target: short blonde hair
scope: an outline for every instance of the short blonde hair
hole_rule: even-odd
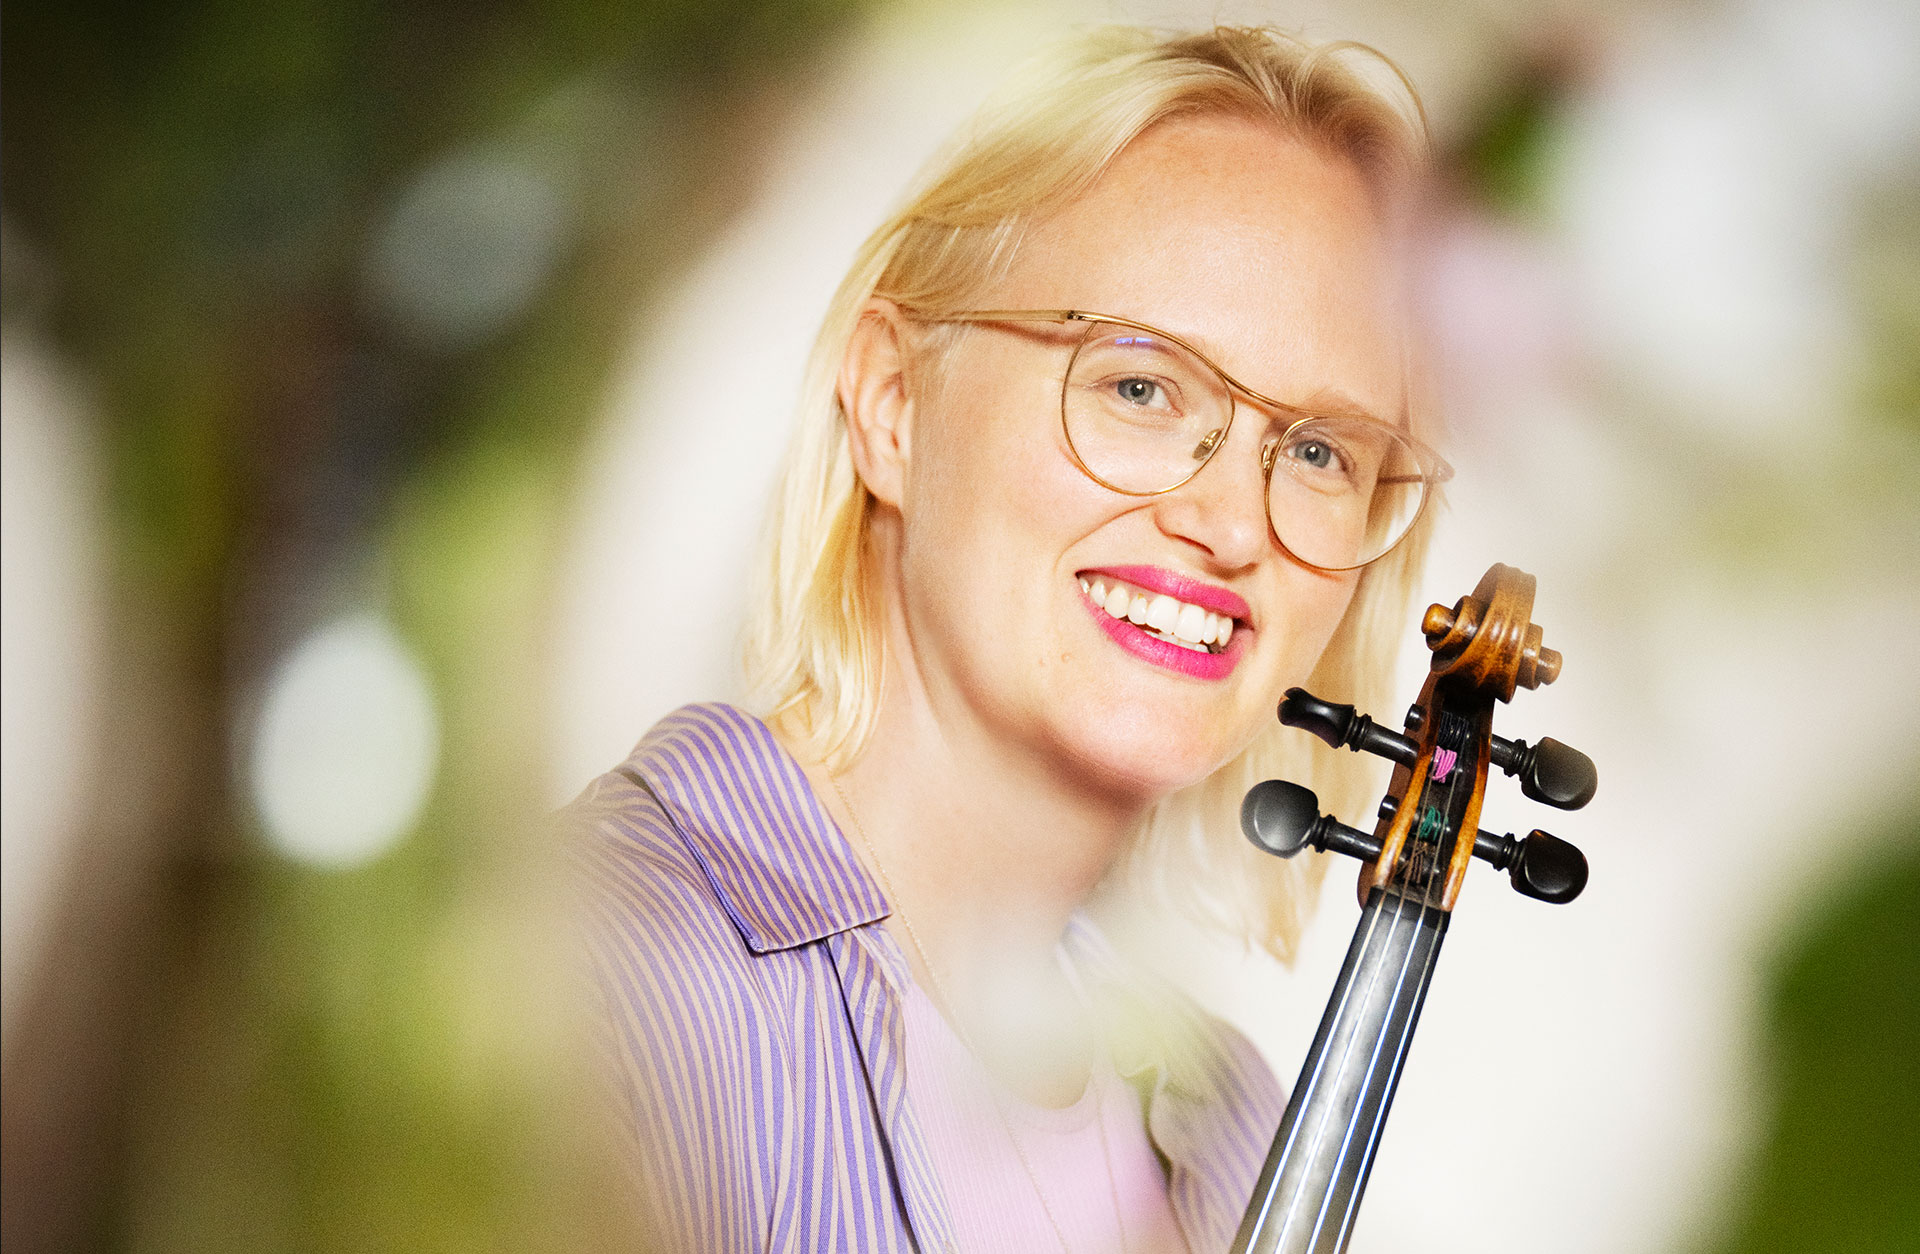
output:
[[[860,754],[876,720],[884,669],[883,638],[867,537],[872,498],[854,472],[836,384],[844,353],[867,300],[878,295],[919,310],[955,310],[1008,271],[1028,225],[1083,192],[1131,141],[1156,123],[1183,116],[1228,115],[1264,121],[1355,164],[1378,194],[1405,186],[1426,160],[1426,122],[1417,96],[1398,67],[1371,49],[1348,43],[1313,45],[1271,28],[1221,28],[1172,38],[1129,27],[1096,30],[987,105],[918,179],[902,207],[865,241],[826,314],[803,386],[798,425],[776,493],[746,639],[746,673],[754,707],[808,753],[837,771]],[[1120,869],[1133,883],[1290,959],[1325,869],[1318,856],[1283,862],[1254,851],[1238,834],[1238,805],[1248,787],[1276,774],[1313,784],[1327,809],[1351,818],[1366,803],[1367,765],[1274,723],[1228,766],[1155,807]],[[1353,600],[1310,679],[1317,694],[1378,709],[1434,515],[1432,508],[1395,551],[1363,571]],[[1392,94],[1369,82],[1355,58],[1390,72]]]

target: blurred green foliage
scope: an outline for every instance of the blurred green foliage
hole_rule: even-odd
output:
[[[110,465],[119,668],[145,777],[170,784],[124,800],[152,869],[137,893],[76,917],[66,941],[113,978],[92,1003],[45,980],[41,1038],[10,1052],[5,1223],[8,1249],[264,1251],[629,1248],[566,1090],[564,997],[542,986],[541,946],[552,941],[527,853],[542,827],[543,628],[574,464],[638,305],[722,224],[830,37],[860,15],[864,0],[556,0],[113,3],[108,0],[18,0],[3,9],[6,221],[47,279],[32,312],[91,381]],[[253,695],[278,656],[320,619],[361,604],[382,609],[426,664],[441,717],[441,765],[427,809],[394,852],[349,872],[302,868],[266,855],[233,771]],[[508,226],[553,247],[528,298],[466,338],[432,337],[397,316],[370,275],[421,175],[465,154],[505,158],[538,179],[552,212]],[[434,257],[453,287],[511,259],[486,251],[510,231]],[[78,1039],[109,1042],[96,1072],[70,1075],[63,1057]],[[143,703],[165,726],[138,725]]]
[[[1859,386],[1867,411],[1910,437],[1920,436],[1920,186],[1909,171],[1905,177],[1892,177],[1868,197],[1853,243],[1849,278],[1863,341],[1859,358]]]
[[[1785,945],[1773,974],[1765,1035],[1772,1048],[1773,1083],[1767,1133],[1747,1181],[1743,1205],[1713,1254],[1904,1254],[1920,1248],[1920,1039],[1920,814],[1892,827],[1874,846],[1884,851],[1859,868],[1844,892]]]
[[[1568,86],[1545,64],[1527,67],[1499,85],[1482,104],[1451,153],[1449,164],[1455,175],[1484,207],[1513,217],[1525,217],[1541,210],[1552,173],[1552,155],[1560,131],[1555,114]]]

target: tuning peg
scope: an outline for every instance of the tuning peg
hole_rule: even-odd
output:
[[[1374,723],[1368,715],[1357,714],[1353,705],[1328,702],[1296,686],[1287,691],[1278,711],[1279,720],[1285,725],[1308,731],[1335,748],[1343,747],[1372,753],[1409,766],[1418,759],[1418,746],[1412,739]]]
[[[1580,809],[1591,800],[1597,790],[1597,770],[1592,760],[1583,753],[1551,738],[1544,738],[1531,747],[1525,740],[1510,741],[1495,736],[1490,755],[1491,762],[1510,775],[1520,775],[1522,793],[1531,799],[1565,810]]]
[[[1524,895],[1553,904],[1564,904],[1578,897],[1586,885],[1589,873],[1587,860],[1578,848],[1537,828],[1523,840],[1480,831],[1475,839],[1474,854],[1501,869],[1507,869],[1513,888]]]
[[[1284,858],[1290,858],[1305,848],[1342,853],[1369,861],[1378,858],[1382,847],[1372,835],[1347,826],[1319,812],[1316,794],[1304,787],[1284,780],[1268,780],[1250,789],[1243,802],[1240,823],[1247,838],[1259,848]]]

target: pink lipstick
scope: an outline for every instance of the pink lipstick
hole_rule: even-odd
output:
[[[1250,612],[1245,601],[1230,591],[1159,568],[1135,566],[1092,569],[1079,573],[1080,581],[1112,581],[1116,592],[1130,585],[1136,597],[1144,593],[1185,602],[1188,616],[1204,609],[1210,613],[1203,635],[1186,634],[1196,628],[1183,625],[1182,641],[1213,640],[1212,615],[1238,620],[1226,643],[1216,651],[1192,647],[1166,638],[1172,631],[1162,632],[1133,622],[1129,616],[1116,616],[1083,592],[1082,601],[1104,632],[1128,652],[1170,670],[1197,679],[1222,680],[1232,672],[1246,648],[1249,633],[1243,625]]]

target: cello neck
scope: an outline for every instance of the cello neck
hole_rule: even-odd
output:
[[[1450,916],[1447,912],[1386,887],[1372,891],[1288,1105],[1232,1250],[1234,1254],[1337,1254],[1345,1248]]]

